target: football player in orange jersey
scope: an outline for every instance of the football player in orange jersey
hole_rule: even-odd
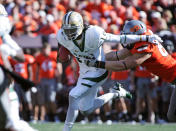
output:
[[[130,69],[140,65],[144,67],[149,71],[154,74],[160,77],[166,81],[172,83],[172,84],[176,84],[176,62],[174,58],[170,55],[168,53],[159,42],[155,45],[151,43],[147,42],[138,42],[134,44],[133,45],[124,47],[124,49],[115,52],[111,52],[107,54],[106,55],[106,62],[94,60],[86,60],[84,61],[87,65],[91,67],[104,68],[108,70],[119,71]],[[152,33],[151,31],[147,29],[146,25],[142,22],[138,20],[131,20],[124,25],[123,32],[125,34],[130,34],[139,35],[143,34],[147,35],[151,35]],[[176,121],[176,89],[174,89],[171,99],[168,112],[167,115],[169,120],[172,121]]]

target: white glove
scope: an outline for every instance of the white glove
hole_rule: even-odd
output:
[[[155,34],[151,35],[149,35],[148,38],[148,42],[155,44],[158,44],[158,42],[161,43],[164,41],[157,35]]]

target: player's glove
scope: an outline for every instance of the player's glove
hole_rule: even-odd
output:
[[[84,63],[89,67],[101,68],[105,69],[105,62],[101,61],[97,61],[96,59],[86,59],[85,58]]]
[[[161,43],[164,41],[157,35],[155,34],[152,35],[146,35],[146,41],[154,44],[158,44],[158,42]]]

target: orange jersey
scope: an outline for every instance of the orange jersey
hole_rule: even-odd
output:
[[[52,51],[54,52],[51,52],[49,56],[46,56],[42,54],[42,53],[37,56],[36,59],[36,63],[39,64],[40,68],[40,77],[43,78],[47,78],[51,79],[55,77],[55,72],[57,65],[56,60],[57,56],[57,52],[56,51]]]
[[[129,75],[129,71],[121,71],[119,72],[112,72],[111,75],[111,79],[114,80],[126,80],[127,79]]]
[[[166,81],[169,82],[174,82],[172,81],[176,79],[176,60],[170,55],[167,52],[159,42],[158,45],[152,44],[145,42],[140,42],[136,43],[131,51],[132,54],[137,53],[150,53],[152,54],[150,58],[145,61],[141,66],[145,67],[147,70],[156,75],[160,77]]]
[[[3,61],[0,55],[0,65],[3,65]]]
[[[28,78],[28,64],[33,64],[35,60],[34,61],[34,57],[30,55],[24,54],[25,60],[25,62],[19,62],[15,60],[10,57],[9,58],[11,64],[14,69],[15,72],[21,76],[26,79]]]
[[[140,66],[139,65],[136,69],[135,74],[136,77],[148,78],[152,78],[153,77],[151,73],[147,70],[145,70],[147,69]]]
[[[170,55],[175,59],[176,59],[176,52],[175,52]]]

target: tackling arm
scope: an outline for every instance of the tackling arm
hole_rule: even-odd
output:
[[[106,54],[105,57],[106,55],[106,60],[109,61],[118,61],[126,58],[127,57],[132,55],[128,49],[124,48],[122,50],[116,51],[112,51]]]
[[[92,67],[101,68],[113,71],[121,71],[130,69],[142,64],[145,61],[149,58],[151,57],[151,53],[144,53],[140,54],[136,53],[136,54],[131,55],[127,57],[123,60],[117,61],[107,61],[103,62],[105,61],[90,60],[86,60],[85,62],[87,66]]]
[[[140,65],[149,58],[151,57],[151,54],[149,53],[145,53],[141,54],[135,54],[131,56],[126,57],[124,60],[116,61],[106,61],[105,64],[105,68],[108,70],[117,71],[121,71],[133,68]]]

